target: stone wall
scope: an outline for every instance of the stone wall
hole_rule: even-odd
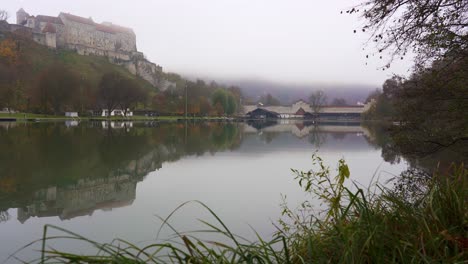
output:
[[[47,47],[55,49],[56,47],[56,42],[57,44],[56,38],[56,34],[54,33],[45,33],[45,44]]]
[[[61,13],[59,17],[63,22],[65,26],[64,37],[64,42],[70,45],[78,45],[106,51],[121,52],[131,52],[136,51],[136,36],[131,33],[120,32],[106,25],[96,24],[90,20],[89,23],[82,23],[73,20],[74,16]]]

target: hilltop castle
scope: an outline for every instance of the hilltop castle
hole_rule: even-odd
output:
[[[53,49],[64,49],[76,51],[79,55],[89,55],[104,56],[108,58],[110,62],[124,66],[132,73],[141,77],[149,82],[154,86],[159,86],[166,81],[160,79],[162,69],[161,67],[145,59],[143,53],[137,51],[136,42],[136,35],[132,29],[106,22],[100,24],[95,22],[90,18],[86,18],[62,12],[57,17],[41,15],[33,16],[29,14],[22,8],[16,12],[17,18],[17,25],[9,25],[8,31],[22,34],[32,38],[35,42]]]

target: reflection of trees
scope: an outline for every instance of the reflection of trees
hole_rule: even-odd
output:
[[[369,143],[382,151],[382,157],[386,162],[397,163],[403,158],[408,161],[411,167],[420,168],[429,171],[433,171],[439,163],[440,168],[447,168],[453,163],[457,163],[466,162],[468,159],[467,154],[463,152],[463,147],[456,145],[441,149],[436,152],[432,152],[420,151],[423,146],[419,146],[416,148],[412,148],[413,144],[406,144],[408,138],[417,138],[419,133],[417,130],[412,135],[410,131],[404,131],[405,135],[402,135],[402,131],[397,131],[393,126],[371,123],[364,123],[363,126],[369,131],[369,135],[366,138]]]
[[[387,125],[373,123],[364,123],[361,125],[369,131],[369,135],[365,137],[369,144],[370,144],[376,148],[381,148],[382,153],[381,155],[384,160],[392,164],[399,163],[401,159],[401,154],[397,149],[392,138],[391,139],[389,128],[391,128]]]
[[[280,135],[280,133],[274,132],[264,132],[260,134],[260,137],[262,141],[268,144],[272,142],[276,137]]]
[[[333,139],[337,140],[341,140],[345,139],[347,134],[345,133],[330,133],[333,138]]]
[[[108,189],[118,191],[121,177],[125,177],[130,182],[140,181],[146,174],[159,168],[164,162],[177,160],[186,155],[199,155],[237,148],[240,144],[240,130],[237,123],[211,123],[169,123],[157,124],[157,129],[147,127],[142,123],[135,123],[132,129],[103,129],[100,123],[83,123],[76,127],[67,127],[60,123],[43,123],[20,125],[7,129],[0,129],[0,149],[5,150],[0,152],[0,211],[5,211],[9,208],[22,208],[33,203],[39,193],[52,187],[62,190],[66,187],[76,186],[84,181],[92,184],[91,188],[98,189],[96,184],[100,184],[117,180],[115,188]]]
[[[309,143],[313,144],[315,147],[315,148],[319,149],[326,141],[326,137],[327,137],[326,133],[319,131],[319,126],[314,126],[310,131],[308,139]]]
[[[269,120],[249,120],[248,119],[247,124],[257,129],[258,130],[260,130],[267,127],[273,126],[278,124],[277,120],[273,120],[267,119]]]
[[[400,175],[392,179],[393,185],[393,194],[399,197],[403,200],[413,204],[421,199],[425,195],[427,194],[428,183],[429,183],[431,179],[431,175],[426,171],[422,169],[416,168],[409,168],[401,173]]]
[[[6,222],[10,219],[10,215],[9,215],[8,211],[0,211],[0,223],[5,222]]]

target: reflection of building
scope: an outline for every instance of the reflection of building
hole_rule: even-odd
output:
[[[108,113],[108,111],[107,109],[103,109],[101,115],[103,117],[112,116],[116,116],[129,117],[133,116],[133,112],[128,109],[127,109],[126,113],[124,110],[120,109],[115,109],[110,112],[110,116]]]
[[[110,127],[110,128],[115,129],[121,129],[126,128],[128,129],[133,127],[133,122],[129,121],[124,122],[120,122],[110,121],[111,122],[106,121],[102,121],[101,123],[103,128],[106,129]]]
[[[353,133],[357,135],[368,135],[369,131],[361,126],[357,125],[326,124],[316,125],[312,123],[299,121],[289,120],[283,120],[268,126],[260,128],[255,126],[255,123],[244,126],[244,133],[257,133],[260,131],[267,133],[291,133],[300,138],[304,137],[310,134],[319,132],[340,133]]]
[[[274,106],[252,105],[243,105],[243,114],[255,118],[263,116],[265,117],[286,118],[298,118],[313,117],[313,110],[309,104],[301,100],[300,100],[289,106]],[[365,105],[347,106],[322,106],[318,114],[320,118],[327,118],[331,119],[340,118],[344,118],[353,119],[360,118],[362,113],[368,110],[370,103]]]
[[[68,127],[75,127],[79,125],[79,122],[75,120],[69,120],[65,121],[65,126]]]
[[[78,216],[91,215],[96,209],[107,210],[114,208],[126,206],[132,204],[136,196],[136,185],[138,181],[133,179],[128,175],[123,175],[114,177],[95,179],[97,180],[81,180],[75,185],[63,187],[53,187],[39,190],[34,193],[34,202],[23,208],[18,208],[18,220],[23,223],[32,216],[41,217],[54,216],[58,215],[62,219],[70,219]]]

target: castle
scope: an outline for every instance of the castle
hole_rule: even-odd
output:
[[[159,66],[145,59],[144,54],[138,51],[136,45],[136,35],[132,29],[106,22],[100,24],[95,22],[90,18],[86,18],[66,13],[61,12],[57,17],[41,15],[33,16],[29,14],[22,8],[16,12],[17,25],[9,25],[8,31],[19,33],[28,36],[38,43],[53,49],[63,49],[76,51],[79,55],[89,55],[104,56],[108,58],[110,62],[126,67],[131,73],[137,75],[151,83],[154,86],[160,86],[168,81],[160,79],[162,68]]]

